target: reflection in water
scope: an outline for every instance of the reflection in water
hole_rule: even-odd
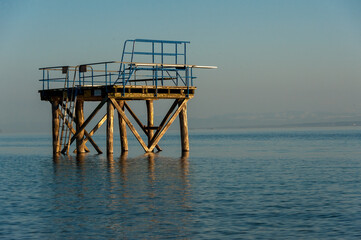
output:
[[[192,213],[189,201],[191,194],[189,176],[189,168],[188,155],[183,155],[179,159],[163,157],[153,153],[143,155],[133,158],[128,158],[128,153],[124,152],[119,158],[109,155],[105,158],[100,155],[79,154],[75,159],[70,156],[54,156],[54,182],[52,189],[53,197],[52,208],[57,209],[66,215],[54,216],[54,224],[64,231],[72,225],[86,225],[89,231],[102,232],[111,238],[130,238],[169,237],[186,238],[190,233]]]
[[[155,153],[147,153],[146,155],[148,159],[148,171],[150,184],[153,185],[153,183],[155,180],[155,160],[154,162],[155,157]]]

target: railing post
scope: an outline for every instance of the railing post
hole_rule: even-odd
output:
[[[178,60],[177,62],[178,54],[178,49],[177,51],[178,46],[177,48],[177,43],[175,43],[175,64],[177,64]]]
[[[189,67],[186,67],[186,71],[185,69],[186,73],[186,78],[187,92],[186,96],[189,97]]]
[[[81,85],[81,73],[80,69],[78,75],[79,81],[79,85]]]
[[[187,62],[186,59],[186,43],[184,43],[184,62],[185,66]]]
[[[193,80],[193,68],[189,68],[191,69],[191,86],[193,86],[194,85]]]
[[[49,70],[47,70],[47,89],[51,88],[49,86]]]
[[[92,70],[92,88],[94,85],[94,80],[93,67]]]
[[[105,63],[105,84],[107,87],[107,63]]]
[[[43,90],[45,90],[45,69],[43,69]]]
[[[155,80],[155,84],[156,88],[155,93],[155,97],[157,97],[157,92],[158,78],[158,65],[156,65]]]
[[[162,86],[164,85],[163,80],[164,82],[164,71],[163,67],[164,61],[164,56],[163,45],[164,45],[162,41],[161,43],[161,65],[162,63],[161,67],[162,75],[162,81],[161,79]]]
[[[124,68],[123,73],[123,78],[122,76],[123,80],[122,78],[123,85],[122,96],[125,96],[125,66],[123,66],[123,70]]]

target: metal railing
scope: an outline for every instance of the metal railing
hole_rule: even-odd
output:
[[[69,88],[73,86],[79,87],[90,86],[111,86],[118,85],[123,86],[123,97],[125,93],[125,86],[130,85],[146,85],[158,87],[161,86],[186,86],[189,94],[189,87],[194,85],[193,68],[214,68],[216,67],[189,65],[187,63],[187,45],[191,42],[185,41],[173,41],[142,39],[137,39],[133,40],[125,40],[121,61],[113,61],[83,64],[75,66],[61,66],[40,68],[44,77],[41,79],[43,90],[61,88],[65,87]],[[73,79],[69,74],[73,71]]]

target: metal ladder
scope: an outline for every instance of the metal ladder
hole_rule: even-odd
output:
[[[75,87],[76,74],[78,66],[74,71],[74,75],[71,89],[69,86],[69,70],[67,69],[66,73],[66,77],[64,83],[62,98],[61,105],[61,112],[60,117],[62,121],[61,125],[60,144],[62,154],[67,154],[68,156],[71,142],[72,131],[73,129],[73,123],[75,118],[74,114],[76,106],[77,98],[78,88]]]

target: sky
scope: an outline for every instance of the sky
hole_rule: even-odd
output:
[[[42,87],[38,80],[43,76],[38,67],[64,65],[74,65],[93,62],[120,60],[123,43],[126,39],[144,38],[174,40],[186,40],[191,42],[188,53],[188,62],[192,64],[218,66],[218,70],[196,70],[197,95],[189,103],[189,121],[200,125],[217,124],[221,126],[224,119],[235,122],[245,116],[253,121],[251,116],[258,116],[267,122],[267,116],[284,116],[288,118],[323,113],[341,119],[356,118],[361,115],[361,1],[310,0],[294,1],[283,0],[245,1],[202,1],[198,0],[170,1],[145,0],[123,1],[91,1],[0,0],[0,128],[2,132],[47,132],[51,126],[49,102],[41,102],[37,91]],[[301,114],[292,116],[296,112]]]

